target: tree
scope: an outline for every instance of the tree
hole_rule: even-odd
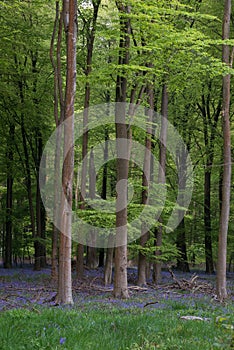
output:
[[[57,129],[55,151],[54,170],[55,168],[54,191],[54,202],[53,215],[55,220],[59,213],[59,203],[60,201],[57,189],[57,186],[59,186],[60,165],[61,151],[60,153],[61,141],[61,130],[60,126],[64,119],[64,111],[63,94],[62,87],[61,64],[61,50],[62,28],[62,17],[59,18],[59,1],[56,1],[56,12],[50,46],[50,60],[53,68],[54,76],[54,118]],[[54,223],[53,227],[52,238],[51,267],[51,278],[57,281],[58,275],[58,243],[59,231],[58,227]],[[54,47],[56,35],[57,33],[57,43],[56,58],[54,58]]]
[[[117,245],[115,249],[115,264],[114,287],[114,296],[117,297],[128,298],[127,271],[127,197],[128,189],[127,191],[128,168],[129,164],[128,157],[128,133],[126,121],[126,104],[125,106],[127,95],[127,79],[123,72],[120,72],[117,77],[116,86],[116,107],[115,112],[116,134],[117,158],[117,186],[121,181],[121,188],[119,185],[116,202],[116,239]],[[120,70],[122,65],[124,66],[129,64],[130,30],[130,20],[127,16],[130,12],[130,6],[126,5],[121,1],[115,1],[119,11],[120,21],[120,31],[119,54],[119,62]]]
[[[162,92],[161,123],[159,153],[159,162],[160,164],[158,178],[158,183],[164,185],[165,185],[166,177],[165,172],[166,174],[166,152],[167,132],[168,110],[168,106],[169,100],[166,81],[164,83],[162,88]],[[159,226],[155,228],[156,249],[155,254],[156,258],[160,258],[161,252],[160,248],[162,245],[162,240],[163,230],[162,219],[160,216],[159,221]],[[160,282],[161,278],[161,264],[160,260],[154,263],[153,279],[156,284]]]
[[[223,77],[223,108],[222,112],[223,126],[223,137],[224,141],[223,146],[223,156],[224,162],[222,184],[222,199],[220,220],[219,233],[218,251],[217,274],[217,292],[218,298],[222,301],[227,298],[226,279],[227,248],[227,239],[229,218],[230,206],[231,173],[231,145],[230,122],[230,85],[231,77],[229,73]],[[223,40],[228,40],[230,35],[231,4],[231,0],[225,0],[223,23],[223,29],[222,36]],[[232,51],[231,63],[230,60],[230,49],[228,44],[224,42],[222,55],[223,61],[227,66],[232,66],[233,55],[234,51]]]
[[[149,205],[149,187],[151,167],[151,159],[152,137],[152,126],[154,110],[154,91],[153,84],[148,84],[148,97],[150,109],[148,111],[148,127],[146,131],[145,146],[144,162],[143,166],[142,183],[142,201],[141,201],[143,205]],[[146,285],[147,258],[145,254],[140,251],[138,258],[138,285],[141,286]],[[143,249],[146,245],[149,239],[150,233],[149,231],[145,232],[145,221],[142,222],[140,242]]]
[[[203,133],[204,137],[205,151],[206,155],[205,156],[204,186],[204,218],[205,240],[206,271],[206,273],[213,273],[214,271],[213,257],[212,246],[212,241],[211,208],[211,183],[212,167],[214,159],[214,146],[215,138],[217,131],[217,126],[220,113],[221,109],[221,102],[219,99],[217,106],[213,112],[211,112],[211,81],[207,84],[208,90],[207,96],[204,94],[202,94],[202,103],[198,103],[198,107],[202,114],[204,131]]]
[[[97,267],[97,253],[95,245],[96,243],[96,230],[95,228],[91,228],[89,234],[88,241],[91,242],[92,246],[88,246],[87,249],[87,262],[86,262],[88,267],[93,269]],[[89,197],[91,200],[95,199],[95,192],[96,178],[96,174],[94,160],[94,156],[93,149],[91,149],[89,163]]]
[[[12,227],[13,222],[12,218],[13,200],[13,183],[14,179],[13,174],[14,147],[15,128],[15,124],[11,124],[9,128],[9,136],[7,144],[7,152],[6,156],[7,166],[7,182],[6,205],[6,219],[5,242],[4,267],[7,268],[11,268],[12,266]]]
[[[189,171],[192,169],[188,169],[188,155],[189,157],[188,151],[190,147],[190,137],[189,128],[186,131],[186,127],[183,133],[183,140],[188,142],[182,144],[178,144],[176,150],[176,158],[178,173],[178,196],[177,200],[179,207],[177,210],[178,220],[179,224],[176,229],[176,245],[178,250],[180,254],[177,257],[177,268],[184,272],[189,272],[189,266],[187,252],[186,232],[185,219],[185,214],[186,212],[184,208],[185,206],[187,194],[186,191],[186,187],[189,180],[189,175],[190,177]],[[183,117],[184,121],[183,126],[185,127],[188,121],[188,116],[186,112]],[[185,136],[185,131],[187,132]]]
[[[89,108],[90,102],[91,86],[89,80],[92,69],[93,53],[98,13],[101,0],[92,0],[93,13],[91,17],[86,19],[80,9],[79,13],[82,19],[85,30],[86,48],[86,60],[85,64],[84,71],[86,77],[85,90],[84,102],[83,123],[82,153],[83,162],[82,162],[80,198],[79,197],[80,205],[80,209],[83,210],[85,209],[85,196],[86,188],[87,166],[88,138],[88,129],[87,131]],[[82,278],[84,270],[83,265],[84,245],[78,242],[77,251],[77,264],[76,269],[78,278]]]
[[[59,254],[59,272],[58,287],[57,302],[64,304],[73,304],[72,293],[71,264],[72,212],[72,198],[73,196],[72,189],[74,166],[74,138],[73,134],[74,130],[74,110],[76,86],[76,49],[77,27],[77,4],[76,0],[64,0],[61,15],[63,17],[64,25],[64,29],[66,36],[66,84],[64,106],[64,158],[65,158],[63,166],[62,181],[63,194],[62,194],[60,214],[61,212],[61,228]]]

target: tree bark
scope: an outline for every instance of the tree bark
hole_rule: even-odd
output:
[[[98,264],[97,259],[96,238],[96,228],[94,227],[89,229],[91,230],[90,231],[88,236],[87,257],[87,266],[92,269],[96,268]],[[94,160],[94,156],[93,149],[91,149],[89,163],[89,197],[91,200],[96,198],[95,197],[96,177],[95,167]]]
[[[77,26],[77,0],[64,0],[62,14],[63,14],[67,45],[66,50],[67,59],[66,62],[66,88],[65,92],[64,139],[64,159],[62,178],[62,183],[63,191],[61,203],[61,230],[60,239],[59,262],[59,272],[58,287],[57,302],[63,304],[73,304],[72,291],[71,264],[72,228],[72,199],[73,195],[72,191],[73,185],[74,159],[74,109],[76,86],[76,48]]]
[[[206,268],[206,273],[210,274],[214,272],[213,256],[212,247],[212,237],[211,232],[212,234],[211,219],[211,169],[206,168],[205,172],[204,191],[204,215],[205,237],[205,246]]]
[[[227,248],[227,239],[230,208],[231,171],[231,143],[230,120],[230,84],[231,78],[230,74],[223,77],[223,109],[222,113],[223,127],[223,136],[224,140],[223,147],[223,156],[224,160],[222,190],[222,202],[220,219],[219,232],[218,251],[217,274],[217,283],[216,287],[218,299],[222,301],[227,298],[226,278]],[[223,40],[229,39],[230,35],[231,2],[231,0],[225,0],[224,16],[223,21]],[[229,45],[225,44],[224,43],[222,56],[224,64],[230,65],[230,50]]]
[[[40,261],[38,257],[40,256],[39,249],[36,238],[35,219],[32,190],[32,183],[31,172],[29,154],[28,150],[26,132],[24,122],[24,118],[22,115],[21,122],[21,132],[23,145],[25,160],[26,185],[27,189],[28,200],[29,206],[29,210],[31,225],[32,236],[34,240],[34,259],[35,257],[34,265],[34,269],[36,270],[40,270]]]
[[[184,209],[179,208],[178,211],[179,220],[180,224],[177,228],[177,233],[176,242],[177,248],[180,253],[180,257],[177,258],[177,268],[184,272],[190,272],[187,255],[186,236],[184,216]],[[177,166],[179,173],[179,179],[178,188],[179,186],[178,204],[182,207],[184,207],[184,192],[186,187],[187,175],[187,154],[183,144],[180,149],[178,149],[177,155],[177,159],[178,163]]]
[[[180,257],[177,260],[177,269],[184,272],[190,272],[187,255],[186,235],[185,224],[184,216],[182,220],[181,220],[179,225],[177,229],[177,242],[176,240],[177,249],[178,249],[180,253]],[[182,210],[179,210],[179,215],[184,215]]]
[[[151,157],[152,135],[152,123],[154,107],[154,95],[153,86],[148,86],[148,90],[149,102],[150,109],[148,111],[148,121],[149,125],[146,131],[145,148],[144,161],[142,179],[142,184],[143,188],[142,193],[142,199],[141,201],[143,205],[149,205],[149,186],[151,167]],[[147,255],[140,251],[138,258],[138,286],[142,286],[146,285],[147,271]],[[145,247],[150,235],[148,231],[145,233],[145,224],[146,223],[142,222],[141,232],[142,232],[140,239],[140,244],[143,248]]]
[[[127,79],[125,74],[121,73],[117,75],[116,88],[116,103],[117,101],[115,112],[116,134],[117,158],[117,186],[121,181],[121,186],[119,186],[116,202],[116,235],[115,262],[114,287],[113,293],[115,297],[128,298],[127,265],[127,196],[128,190],[127,186],[129,161],[128,160],[128,146],[127,142],[128,138],[128,132],[126,122],[126,106],[125,106],[127,94]],[[130,7],[123,4],[122,1],[116,1],[116,4],[119,11],[120,21],[120,32],[121,30],[119,48],[119,67],[129,64],[129,59],[130,35],[131,34],[130,19],[125,17],[125,15],[130,13]]]
[[[7,168],[7,182],[6,205],[6,214],[5,236],[4,244],[5,242],[4,261],[4,268],[11,268],[12,266],[12,218],[13,196],[13,183],[14,179],[13,174],[13,163],[14,155],[13,146],[15,131],[15,125],[11,123],[10,128],[9,135],[10,135],[9,139],[7,143],[7,152],[6,156]]]
[[[127,193],[128,165],[127,154],[125,155],[127,146],[124,147],[124,145],[121,140],[126,143],[128,137],[127,133],[127,129],[125,121],[125,106],[122,104],[117,106],[116,111],[116,121],[117,165],[117,184],[121,182],[121,187],[119,186],[116,202],[116,239],[117,245],[115,249],[115,264],[114,287],[114,293],[113,291],[115,297],[128,298],[127,269]]]
[[[221,99],[219,102],[212,119],[210,109],[210,97],[211,83],[209,83],[209,89],[207,97],[203,94],[202,97],[202,103],[197,105],[201,113],[203,118],[204,138],[205,147],[206,153],[205,170],[204,177],[204,220],[205,242],[206,271],[206,273],[213,273],[214,271],[213,257],[212,246],[212,242],[211,207],[211,180],[212,168],[214,156],[214,144],[218,119],[220,114],[221,108]]]
[[[108,126],[105,126],[105,138],[104,155],[103,173],[102,178],[102,187],[101,198],[105,200],[107,199],[107,187],[108,169],[108,163],[107,165],[108,157],[108,152],[109,152],[108,148],[109,134],[108,130]]]
[[[56,138],[55,154],[54,167],[55,171],[54,188],[54,222],[60,215],[59,210],[60,206],[57,189],[59,185],[60,167],[60,161],[61,155],[60,149],[61,145],[62,129],[58,128],[64,118],[64,104],[62,87],[61,80],[61,49],[62,27],[62,15],[59,20],[59,1],[56,1],[56,11],[53,31],[51,39],[50,52],[50,58],[54,73],[54,117],[57,129]],[[58,238],[60,233],[58,227],[53,225],[52,241],[51,272],[51,279],[57,281],[58,277]],[[54,55],[53,51],[57,30],[58,30],[57,38],[57,42],[56,59],[54,59]],[[59,103],[60,105],[60,119],[59,116]]]
[[[112,274],[113,260],[114,248],[111,247],[114,240],[112,239],[114,238],[111,234],[108,238],[108,246],[110,246],[110,248],[107,248],[106,252],[106,256],[104,272],[104,281],[105,285],[111,284],[112,282]]]
[[[45,228],[46,224],[45,222],[46,218],[45,211],[42,201],[40,192],[39,177],[40,160],[41,160],[43,149],[42,136],[41,131],[37,129],[36,132],[36,148],[37,152],[36,167],[37,170],[36,177],[37,182],[36,187],[37,185],[36,192],[36,239],[37,249],[35,253],[39,254],[38,255],[37,257],[38,263],[38,265],[42,268],[46,266],[46,246],[45,241],[46,235]],[[46,179],[44,174],[44,178],[43,180],[45,184]]]
[[[88,79],[90,74],[92,70],[93,50],[96,31],[96,25],[99,8],[101,0],[92,1],[93,7],[93,14],[91,24],[91,29],[89,28],[90,24],[90,21],[83,20],[87,30],[87,35],[86,39],[87,43],[87,51],[85,71],[86,80],[85,89],[84,105],[83,122],[83,128],[82,151],[82,159],[81,182],[81,194],[79,199],[81,203],[79,207],[80,210],[85,210],[85,196],[86,188],[87,166],[87,157],[86,157],[88,150],[88,128],[87,130],[88,123],[88,119],[90,100],[91,87]],[[80,243],[78,243],[77,252],[77,267],[76,265],[77,278],[83,278],[84,270],[83,258],[84,254],[84,246]]]
[[[101,198],[105,200],[107,199],[107,189],[108,169],[108,163],[107,165],[109,151],[108,147],[109,135],[108,126],[105,126],[104,135],[105,133],[104,140],[105,138],[104,155],[103,161],[104,160],[103,168],[102,183]],[[107,248],[106,251],[106,257],[104,271],[104,277],[105,285],[110,279],[111,278],[106,278],[106,273],[109,274],[107,273],[109,272],[105,272],[110,270],[110,264],[111,266],[111,275],[112,277],[113,254],[109,254],[112,253],[107,250],[112,249],[113,252],[113,250],[113,248]],[[104,265],[104,259],[105,251],[102,247],[99,251],[99,267],[103,267]],[[109,91],[107,91],[106,100],[107,103],[111,102],[110,101],[110,95]],[[111,255],[112,255],[112,259],[111,263],[108,263],[109,259],[110,255]],[[108,269],[106,266],[108,264]]]
[[[167,132],[168,110],[168,92],[166,83],[163,84],[162,92],[161,121],[160,139],[159,160],[160,168],[159,166],[158,183],[164,185],[165,185],[166,163],[166,152]],[[163,236],[162,218],[160,217],[158,221],[158,227],[155,228],[155,234],[156,246],[155,255],[157,260],[154,264],[153,269],[153,280],[156,285],[161,281],[161,263],[159,259],[161,254],[160,248],[162,245],[162,234]]]

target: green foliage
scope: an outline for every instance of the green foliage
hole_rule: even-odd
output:
[[[192,243],[188,248],[188,258],[189,262],[193,262],[194,258],[195,259],[194,263],[199,264],[205,261],[205,252],[204,245],[201,243]]]
[[[155,244],[155,238],[151,237],[147,242],[145,246],[143,248],[140,244],[134,243],[130,244],[129,247],[130,252],[136,257],[138,254],[140,252],[147,257],[147,260],[153,262],[158,261],[170,263],[174,261],[178,258],[180,257],[180,253],[177,248],[175,244],[170,243],[165,237],[161,246],[160,249],[161,254],[156,256],[155,255],[155,249],[156,251],[157,247]]]

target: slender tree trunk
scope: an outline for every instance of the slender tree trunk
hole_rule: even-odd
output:
[[[104,135],[105,142],[104,151],[104,155],[103,159],[104,163],[103,166],[102,187],[101,198],[105,200],[107,199],[107,192],[108,170],[108,166],[107,162],[108,162],[109,151],[108,144],[109,138],[109,134],[108,125],[105,126]],[[113,261],[114,249],[115,248],[111,247],[110,248],[106,248],[106,256],[104,270],[104,281],[105,285],[111,284],[112,280],[112,275]],[[110,101],[110,92],[111,91],[107,90],[106,95],[106,103],[108,104]],[[100,265],[102,256],[102,252],[104,256],[104,248],[103,251],[99,253],[99,267]],[[111,234],[108,239],[109,241],[108,246],[112,246],[111,242],[112,242],[113,238]],[[111,61],[110,56],[108,59],[108,63],[112,62]],[[107,113],[109,116],[109,107],[107,107]],[[103,261],[104,263],[104,258]]]
[[[37,260],[39,260],[40,269],[41,268],[46,266],[46,259],[45,228],[45,218],[46,220],[45,210],[42,201],[40,193],[39,176],[40,161],[42,156],[43,149],[42,136],[40,130],[36,130],[36,148],[37,150],[36,169],[37,170],[36,177],[37,182],[36,187],[37,185],[36,192],[36,231],[37,247],[38,245],[37,251],[38,257],[37,255]],[[45,182],[46,180],[45,175],[43,181]]]
[[[13,195],[13,180],[14,182],[13,173],[13,161],[14,157],[13,146],[15,131],[15,125],[11,124],[10,126],[10,130],[9,134],[10,136],[9,140],[7,144],[7,155],[6,153],[7,160],[6,158],[7,166],[7,182],[6,205],[6,213],[5,238],[4,245],[5,249],[4,256],[4,268],[11,268],[12,266],[12,217]]]
[[[22,140],[24,158],[22,161],[23,167],[24,165],[25,175],[25,183],[27,191],[28,202],[29,208],[29,212],[31,224],[31,227],[32,237],[34,241],[34,247],[35,255],[34,268],[35,270],[40,269],[40,265],[39,265],[37,257],[38,255],[37,250],[37,246],[35,238],[36,231],[35,230],[35,219],[33,201],[32,190],[31,167],[28,147],[27,140],[27,136],[25,126],[25,122],[23,112],[21,115],[20,125]],[[22,79],[18,81],[18,85],[20,100],[21,105],[24,106],[25,101],[24,98],[24,83],[23,79]],[[18,63],[17,56],[15,54],[15,60],[16,66]]]
[[[13,178],[11,173],[7,177],[7,184],[6,205],[6,224],[5,231],[4,250],[5,248],[4,255],[4,268],[11,268],[12,266],[12,213],[13,193],[12,191],[13,187]]]
[[[160,139],[159,162],[160,164],[158,178],[158,183],[164,185],[166,180],[165,178],[166,170],[166,152],[167,132],[168,110],[168,95],[167,86],[164,82],[162,92],[161,121]],[[161,263],[159,259],[161,254],[160,248],[162,245],[162,237],[163,231],[162,220],[161,216],[158,221],[158,227],[155,228],[155,234],[156,246],[155,255],[158,260],[154,263],[153,270],[153,280],[155,284],[159,283],[161,279]]]
[[[204,140],[206,153],[206,157],[204,179],[204,220],[205,242],[206,270],[206,273],[213,273],[214,269],[212,247],[212,241],[211,208],[211,180],[212,168],[214,156],[214,144],[216,132],[217,124],[221,109],[221,99],[219,102],[216,111],[211,119],[210,104],[210,97],[211,83],[209,83],[209,90],[206,99],[204,93],[202,96],[202,103],[197,105],[200,110],[203,118]]]
[[[177,248],[180,252],[180,256],[177,260],[177,269],[184,272],[188,272],[190,271],[188,262],[187,253],[186,237],[186,233],[184,217],[183,217],[177,229],[177,242],[176,240]],[[179,215],[185,216],[182,210],[179,210]]]
[[[108,157],[108,145],[109,137],[108,126],[106,126],[105,129],[105,139],[104,156],[103,172],[102,181],[102,187],[101,198],[105,200],[107,199],[107,188],[108,170],[108,163],[107,165]]]
[[[87,257],[87,265],[88,267],[93,269],[97,267],[97,259],[96,238],[96,228],[94,227],[90,229],[90,230],[88,238]],[[93,150],[92,148],[90,153],[89,168],[89,196],[90,200],[95,199],[95,196],[96,176]]]
[[[36,126],[35,131],[35,156],[34,156],[36,172],[36,200],[35,217],[36,221],[35,236],[35,269],[39,269],[46,266],[46,253],[45,240],[43,244],[43,239],[45,239],[45,211],[42,202],[40,194],[39,177],[40,161],[42,156],[43,148],[43,143],[42,134],[39,126]],[[38,51],[37,49],[30,52],[31,63],[31,67],[33,78],[33,85],[32,89],[33,93],[33,102],[37,111],[39,112],[39,102],[37,96],[38,71],[37,62],[38,64]],[[32,150],[33,149],[32,142],[31,143]],[[44,180],[45,183],[45,177]]]
[[[106,257],[104,273],[104,280],[105,286],[106,286],[112,283],[112,276],[113,258],[114,248],[108,248],[107,250]]]
[[[212,237],[211,232],[212,234],[211,219],[211,197],[210,199],[211,193],[211,169],[206,169],[205,172],[204,194],[204,214],[205,236],[205,246],[206,268],[206,273],[210,274],[214,272],[213,258],[212,247]]]
[[[177,233],[176,242],[177,248],[180,253],[180,257],[177,260],[177,268],[184,272],[190,272],[187,255],[186,234],[184,216],[184,209],[179,208],[178,211],[179,220],[180,224],[177,228]],[[186,187],[187,175],[187,155],[183,144],[177,153],[178,161],[178,166],[177,166],[179,173],[179,180],[178,189],[179,187],[178,204],[182,207],[184,207],[184,192]]]
[[[112,282],[112,274],[113,260],[114,248],[111,247],[113,242],[114,238],[111,234],[108,238],[108,246],[110,246],[110,248],[107,248],[106,255],[105,265],[104,272],[104,281],[105,285],[111,284]]]
[[[99,253],[99,265],[97,266],[102,267],[104,266],[105,255],[105,251],[104,248],[100,248]]]
[[[223,167],[220,167],[219,174],[219,196],[218,194],[219,198],[219,213],[221,216],[222,202],[222,192],[223,188],[222,190],[223,178]],[[220,164],[223,164],[223,154],[221,154],[220,160]]]
[[[149,205],[149,186],[151,167],[151,162],[152,130],[152,125],[154,102],[154,95],[153,86],[148,86],[148,90],[149,102],[150,108],[148,112],[148,120],[149,126],[146,131],[145,148],[144,163],[143,167],[142,184],[143,188],[142,195],[142,201],[141,201],[143,205]],[[146,285],[147,271],[147,255],[140,251],[138,258],[138,285],[141,286]],[[146,223],[142,222],[141,232],[142,232],[140,239],[140,245],[144,248],[149,238],[149,231],[145,232],[145,224]]]
[[[87,130],[88,122],[88,110],[90,103],[90,98],[91,88],[90,84],[88,80],[90,74],[92,70],[93,50],[96,31],[96,25],[99,8],[101,0],[92,1],[93,9],[93,15],[92,19],[91,24],[91,28],[87,27],[87,48],[86,64],[85,73],[87,80],[85,86],[84,110],[83,117],[83,128],[82,151],[82,160],[81,183],[81,191],[80,202],[81,200],[80,210],[85,210],[85,196],[86,188],[87,166],[87,157],[86,157],[88,150],[88,128]],[[76,270],[78,278],[82,278],[84,273],[84,266],[83,262],[84,250],[84,246],[80,243],[78,243],[77,252],[77,263]],[[90,25],[89,21],[85,22],[86,26]]]
[[[82,279],[84,274],[84,245],[80,243],[77,244],[76,255],[76,273],[77,279]],[[81,208],[82,207],[78,208],[81,209]]]
[[[54,188],[54,210],[53,214],[54,218],[54,223],[60,216],[59,212],[60,204],[60,198],[58,198],[58,194],[57,189],[59,185],[60,171],[60,160],[61,156],[60,151],[61,143],[62,129],[58,127],[64,118],[64,103],[61,80],[61,49],[62,27],[62,15],[59,20],[59,1],[56,1],[56,12],[53,31],[51,39],[50,52],[50,58],[54,73],[54,117],[57,129],[56,138],[55,154],[54,167],[55,171]],[[53,224],[52,242],[51,271],[51,279],[57,281],[58,277],[58,238],[60,234],[59,229]],[[58,29],[56,57],[56,61],[54,58],[54,44],[57,31]],[[59,116],[59,101],[60,103],[60,119]],[[57,28],[59,24],[59,29]]]
[[[222,301],[227,298],[226,278],[227,248],[227,240],[230,206],[231,173],[231,144],[230,121],[230,84],[231,76],[229,74],[223,77],[223,136],[224,140],[223,149],[224,161],[222,189],[222,201],[220,221],[219,231],[218,252],[217,275],[217,294],[220,301]],[[223,40],[229,39],[230,33],[231,4],[231,0],[225,0],[224,16],[223,21]],[[223,44],[223,62],[228,65],[230,65],[230,51],[229,45]]]
[[[34,240],[34,255],[35,259],[34,264],[34,269],[36,270],[40,270],[40,261],[38,257],[40,256],[38,241],[36,239],[35,218],[33,201],[32,188],[31,170],[30,165],[29,155],[27,143],[26,132],[24,124],[24,118],[22,115],[21,126],[21,130],[23,145],[25,161],[26,179],[27,194],[28,196],[29,210],[31,225],[32,236]]]
[[[57,188],[60,186],[59,181],[60,173],[61,143],[62,131],[61,127],[57,129],[56,138],[56,144],[54,166],[55,170],[54,189],[54,212],[53,214],[54,218],[57,222],[60,217],[61,202],[60,204],[61,199],[58,194]],[[51,277],[54,281],[58,279],[58,241],[60,234],[60,230],[54,225],[53,224],[52,243],[52,260],[51,273]]]

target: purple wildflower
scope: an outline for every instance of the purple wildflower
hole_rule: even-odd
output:
[[[66,338],[61,337],[60,340],[60,345],[64,344],[66,340]]]

